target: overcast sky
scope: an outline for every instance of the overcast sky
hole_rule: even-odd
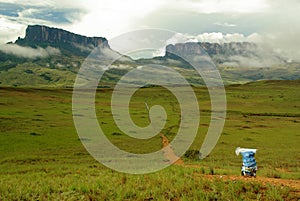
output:
[[[18,36],[24,37],[26,26],[30,24],[41,24],[65,29],[80,34],[90,36],[102,36],[108,39],[129,31],[145,28],[158,28],[167,29],[181,33],[190,38],[200,41],[206,40],[215,42],[238,41],[245,41],[263,42],[268,44],[279,51],[284,51],[295,59],[299,58],[300,36],[300,0],[264,0],[63,0],[0,0],[0,43],[5,43],[9,41],[15,41]]]

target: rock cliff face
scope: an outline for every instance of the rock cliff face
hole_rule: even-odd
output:
[[[210,43],[206,42],[198,43],[189,43],[183,43],[172,45],[168,45],[166,48],[166,52],[164,58],[166,59],[181,60],[180,56],[181,57],[190,56],[204,55],[208,54],[215,63],[226,66],[241,67],[268,67],[280,64],[286,64],[286,58],[274,51],[265,47],[259,46],[258,44],[246,42],[233,42],[220,44],[216,43]]]
[[[201,47],[196,43],[180,43],[178,44],[172,45],[168,45],[166,48],[166,57],[171,57],[174,55],[172,54],[179,55],[200,55],[205,53]]]
[[[257,49],[257,45],[253,43],[249,43],[245,42],[241,43],[237,42],[225,43],[224,44],[212,43],[205,42],[203,43],[181,43],[173,45],[168,45],[166,48],[166,57],[172,57],[172,53],[174,53],[178,55],[201,55],[206,53],[211,56],[220,55],[228,56],[241,55],[249,56],[249,54],[254,54],[256,49]]]
[[[40,46],[44,47],[47,46],[51,46],[59,48],[73,53],[75,52],[80,55],[82,54],[84,55],[89,53],[92,49],[96,47],[109,48],[108,42],[106,38],[100,37],[89,37],[83,36],[66,31],[61,29],[38,25],[34,25],[32,26],[28,26],[26,30],[26,35],[24,39],[18,38],[15,44],[26,46]]]

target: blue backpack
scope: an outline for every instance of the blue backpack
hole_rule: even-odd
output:
[[[247,151],[245,152],[241,152],[243,164],[243,166],[248,167],[255,167],[256,165],[256,161],[254,157],[255,153],[251,151]]]
[[[242,158],[243,164],[241,170],[241,174],[244,176],[252,176],[256,177],[257,165],[256,161],[254,157],[257,150],[257,149],[242,148],[238,147],[235,151],[236,155],[242,154]]]

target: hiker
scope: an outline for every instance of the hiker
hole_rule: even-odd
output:
[[[257,164],[255,159],[254,157],[257,150],[257,149],[242,148],[238,147],[235,151],[236,155],[242,154],[242,159],[243,163],[242,165],[241,172],[242,176],[252,176],[256,177],[257,168]]]

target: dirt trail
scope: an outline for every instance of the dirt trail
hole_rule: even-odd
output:
[[[184,163],[182,159],[180,157],[178,160],[178,155],[177,157],[171,147],[170,145],[168,148],[166,148],[166,149],[164,153],[164,157],[170,162],[175,161],[174,164],[179,165],[184,165]],[[170,144],[168,139],[165,135],[161,133],[160,135],[162,139],[162,143],[163,147],[166,147],[169,145]]]
[[[200,176],[205,177],[211,179],[218,179],[236,181],[257,182],[259,182],[265,185],[270,184],[278,186],[285,186],[293,188],[296,190],[297,194],[299,193],[299,197],[300,195],[300,180],[296,180],[271,178],[261,177],[257,176],[256,178],[252,177],[245,177],[233,175],[209,175],[197,173],[195,173],[195,176]],[[185,167],[194,168],[201,168],[201,166],[199,165],[192,165],[184,164],[183,160],[177,156],[175,154],[171,147],[168,147],[164,153],[165,158],[170,162],[175,161],[177,158],[178,160],[173,164],[178,165]],[[161,133],[160,135],[162,139],[162,144],[164,148],[170,144],[168,139],[165,135]]]
[[[296,189],[296,190],[299,194],[300,197],[300,180],[282,179],[261,177],[257,176],[256,178],[252,177],[247,177],[232,175],[205,175],[205,177],[212,179],[218,179],[236,181],[257,182],[259,182],[265,185],[270,184],[278,186],[287,186]],[[201,176],[204,174],[198,174],[200,173],[194,175],[198,176],[197,175]]]

